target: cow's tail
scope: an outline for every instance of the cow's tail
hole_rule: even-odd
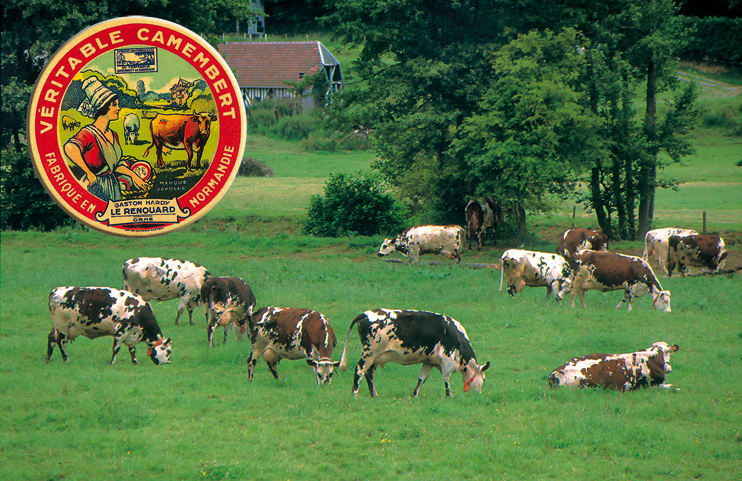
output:
[[[347,369],[348,362],[347,361],[347,345],[351,331],[353,330],[353,326],[360,320],[365,317],[365,313],[359,315],[354,319],[349,327],[345,340],[341,357],[341,360],[338,369],[344,373]]]
[[[644,249],[642,257],[643,260],[648,261],[648,245],[647,240],[649,235],[648,231],[645,235],[644,242]]]

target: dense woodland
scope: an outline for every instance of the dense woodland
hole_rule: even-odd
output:
[[[576,2],[533,0],[515,2],[426,0],[363,2],[356,0],[265,1],[268,31],[327,30],[359,54],[353,65],[344,66],[347,87],[341,99],[328,99],[324,129],[349,133],[362,126],[370,132],[379,161],[373,166],[415,217],[434,222],[457,222],[466,199],[491,194],[518,212],[524,228],[526,212],[548,209],[551,201],[575,196],[595,213],[597,222],[611,238],[637,239],[652,226],[655,190],[674,187],[671,181],[658,182],[658,169],[693,152],[687,137],[698,115],[694,85],[678,86],[674,68],[679,58],[711,61],[738,70],[742,61],[742,6],[738,0],[724,0],[711,6],[701,1],[633,0]],[[253,14],[248,0],[180,4],[154,0],[97,3],[96,8],[54,0],[39,2],[12,0],[3,3],[2,70],[2,229],[52,228],[69,220],[35,180],[24,142],[25,114],[32,86],[47,57],[76,32],[108,18],[130,15],[150,15],[176,22],[216,42],[219,35]],[[579,181],[589,186],[585,192],[574,188]]]

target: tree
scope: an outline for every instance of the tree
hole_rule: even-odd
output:
[[[519,211],[548,208],[548,193],[563,198],[570,194],[579,175],[598,158],[605,158],[607,154],[603,141],[597,136],[603,121],[590,110],[590,96],[583,86],[586,82],[586,61],[575,46],[586,45],[586,40],[574,30],[568,29],[559,34],[533,32],[520,36],[496,52],[492,64],[495,74],[481,99],[478,111],[464,122],[453,143],[453,150],[466,170],[477,195],[493,194],[507,203],[517,206]]]
[[[31,163],[25,144],[26,110],[34,83],[46,61],[64,42],[83,29],[110,18],[134,15],[154,16],[177,23],[206,37],[214,45],[225,21],[233,24],[235,18],[245,18],[255,13],[250,0],[216,0],[205,2],[169,2],[165,0],[124,0],[116,2],[68,2],[61,0],[4,0],[2,10],[2,53],[1,74],[2,96],[2,122],[0,128],[0,147],[2,154],[2,189],[0,193],[2,204],[2,228],[27,228],[37,224],[26,221],[36,219],[42,228],[50,228],[50,221],[55,219],[62,223],[68,219],[46,194],[39,182],[35,181]],[[125,89],[121,94],[136,100],[137,91]],[[13,186],[22,186],[24,194]]]

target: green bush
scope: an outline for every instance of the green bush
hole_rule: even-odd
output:
[[[390,195],[385,193],[380,176],[372,174],[331,174],[324,187],[324,194],[311,196],[308,212],[308,219],[304,227],[306,233],[324,237],[338,237],[348,235],[360,235],[369,236],[381,233],[399,231],[402,227],[405,216],[404,208]]]
[[[39,229],[45,231],[49,231],[59,226],[73,223],[72,219],[53,201],[44,189],[35,174],[28,151],[25,147],[18,151],[9,146],[2,150],[0,185],[0,202],[2,206],[2,214],[0,218],[0,230],[20,230]]]

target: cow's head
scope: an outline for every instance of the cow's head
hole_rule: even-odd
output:
[[[307,364],[313,368],[317,381],[317,385],[325,384],[329,384],[335,369],[340,365],[340,362],[334,362],[330,359],[326,358],[322,358],[318,361],[311,359],[307,359]]]
[[[490,367],[490,363],[488,362],[482,366],[477,365],[476,361],[473,358],[465,367],[463,371],[464,388],[464,392],[468,392],[472,388],[476,393],[480,393],[485,380],[485,376],[484,372]]]
[[[198,124],[200,134],[206,135],[210,134],[210,128],[211,122],[217,120],[217,116],[204,112],[196,114],[195,112],[191,117],[192,121]]]
[[[171,338],[160,338],[149,346],[147,351],[148,355],[152,360],[155,365],[166,364],[170,364],[171,344]]]
[[[664,342],[654,342],[652,348],[658,349],[662,352],[664,359],[664,364],[663,368],[665,373],[669,373],[672,372],[672,368],[669,362],[671,354],[679,350],[679,345],[673,345],[671,346]]]
[[[397,242],[397,238],[393,239],[384,239],[384,240],[378,252],[378,256],[385,256],[393,253],[396,249]]]
[[[671,313],[671,295],[670,291],[665,290],[661,290],[654,294],[653,295],[653,305],[654,309],[659,309],[666,313]]]

